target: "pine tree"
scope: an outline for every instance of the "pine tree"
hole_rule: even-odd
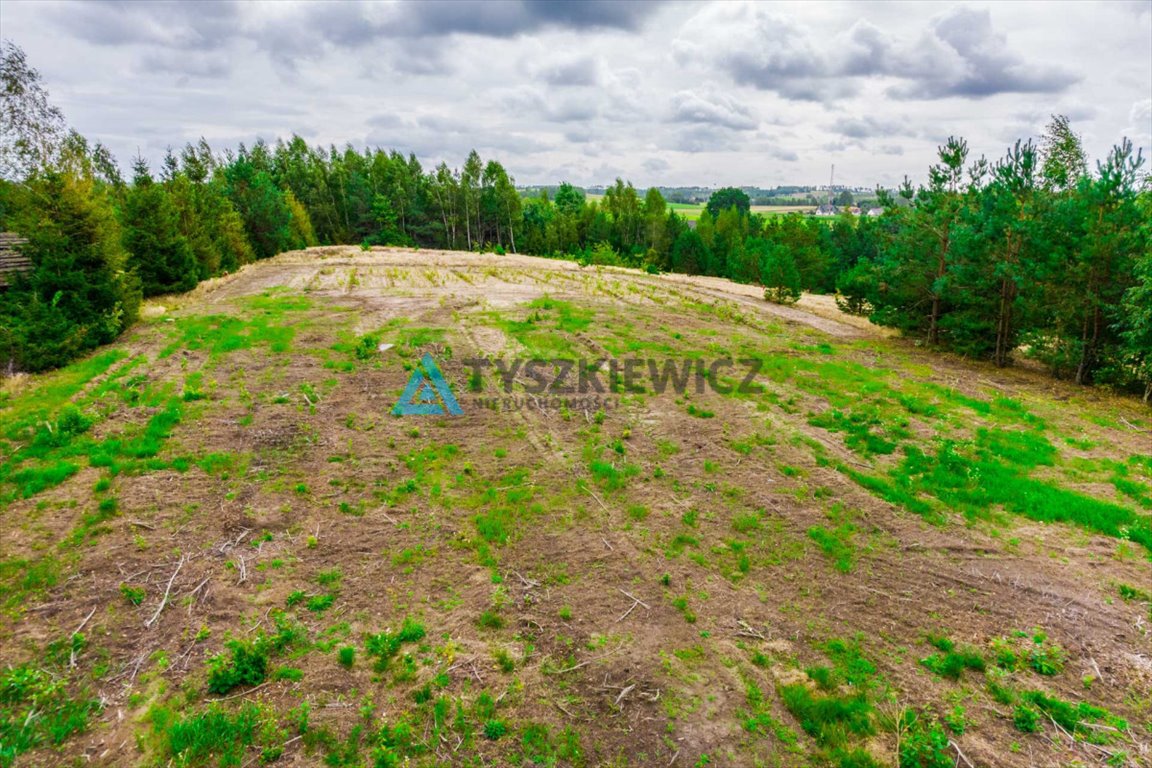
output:
[[[673,247],[671,257],[671,267],[674,272],[692,275],[701,273],[703,266],[710,259],[706,247],[699,233],[695,230],[686,227],[678,236]]]
[[[258,163],[244,151],[242,146],[238,157],[224,168],[223,173],[227,185],[228,195],[243,220],[248,239],[258,259],[268,258],[293,247],[294,242],[293,225],[293,214],[287,203],[284,193],[276,186],[268,172],[260,169]]]
[[[51,170],[30,182],[13,225],[29,239],[24,248],[34,264],[31,274],[0,295],[0,326],[7,331],[0,334],[0,366],[35,371],[63,365],[79,354],[115,339],[136,317],[140,301],[140,287],[133,274],[126,270],[126,258],[115,213],[107,194],[95,180]]]
[[[153,181],[145,161],[139,158],[134,164],[133,185],[126,197],[122,214],[124,244],[129,254],[129,266],[139,275],[145,296],[191,290],[199,280],[199,266],[189,242],[181,232],[178,212],[166,189]]]
[[[788,248],[759,238],[749,239],[748,248],[759,256],[760,272],[760,280],[765,289],[765,299],[775,303],[786,304],[794,303],[801,297],[801,278],[794,259]]]

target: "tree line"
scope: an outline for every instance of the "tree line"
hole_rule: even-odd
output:
[[[1098,383],[1142,392],[1147,401],[1152,395],[1152,188],[1141,172],[1144,159],[1126,139],[1090,170],[1080,142],[1064,117],[1055,116],[1038,147],[1030,141],[1017,142],[1000,160],[971,159],[966,142],[952,137],[939,151],[939,161],[929,169],[928,184],[915,190],[906,182],[871,235],[875,240],[844,264],[836,283],[844,307],[938,347],[1004,366],[1023,355],[1042,362],[1051,372],[1081,384]]]
[[[829,221],[799,214],[765,216],[753,213],[747,193],[735,187],[715,191],[695,225],[672,209],[656,187],[642,192],[620,178],[596,201],[570,183],[524,198],[502,165],[471,152],[457,170],[443,163],[431,169],[395,151],[311,146],[300,137],[215,152],[204,140],[166,153],[155,170],[138,157],[127,180],[106,148],[69,131],[18,47],[8,43],[2,48],[4,138],[0,143],[0,228],[21,233],[35,268],[0,291],[0,370],[41,370],[57,366],[116,336],[133,322],[143,297],[189,290],[200,281],[281,252],[316,244],[398,245],[570,257],[585,263],[707,275],[764,286],[766,299],[791,303],[804,291],[836,294],[842,307],[938,347],[1005,366],[1022,353],[1077,381],[1152,392],[1152,196],[1139,177],[1143,159],[1124,142],[1090,172],[1080,142],[1064,118],[1053,119],[1041,146],[1019,142],[997,163],[970,159],[966,142],[950,138],[919,189],[906,182],[894,195],[878,189],[884,215],[859,217],[846,213]]]

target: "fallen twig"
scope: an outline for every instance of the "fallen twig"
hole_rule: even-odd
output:
[[[960,759],[970,768],[975,768],[975,767],[964,754],[954,740],[949,740],[949,744],[955,749]]]
[[[98,606],[94,606],[90,612],[72,634],[71,633],[70,640],[78,635],[94,614]],[[75,667],[76,657],[76,649],[74,644],[72,644],[69,666],[71,667]]]
[[[521,580],[525,587],[532,588],[540,586],[539,582],[534,580],[525,578],[524,576],[517,571],[513,570],[512,572]]]
[[[185,563],[186,558],[182,555],[178,564],[167,584],[164,594],[160,603],[154,614],[145,624],[146,627],[151,627],[156,621],[167,603],[173,582]]]
[[[618,588],[620,592],[633,600],[632,605],[621,616],[616,619],[614,623],[618,623],[622,621],[634,610],[637,605],[641,605],[646,609],[650,610],[650,607],[640,599],[622,589]]]
[[[251,694],[273,684],[276,681],[268,681],[252,688],[230,695],[214,699],[208,700],[213,703],[226,701]]]
[[[765,640],[767,639],[764,634],[755,629],[742,619],[738,619],[737,622],[741,630],[736,633],[739,636],[744,636],[757,638],[761,640]]]
[[[623,698],[635,688],[636,684],[634,683],[622,689],[620,693],[614,701],[614,705],[618,706]]]
[[[602,660],[611,656],[620,651],[620,647],[610,652],[597,657],[592,658],[569,667],[552,672],[551,674],[565,674],[588,665],[596,661]]]
[[[1152,430],[1140,428],[1130,422],[1124,417],[1120,417],[1119,420],[1131,429],[1140,433],[1152,433]]]

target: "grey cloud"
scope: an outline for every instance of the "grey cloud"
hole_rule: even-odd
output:
[[[845,137],[859,139],[900,135],[907,135],[911,133],[906,122],[894,120],[887,120],[870,116],[860,117],[842,117],[833,122],[830,127],[831,131]]]
[[[201,50],[217,49],[239,32],[240,5],[232,0],[217,2],[191,3],[131,2],[127,0],[98,0],[94,2],[71,4],[57,8],[52,15],[55,23],[79,39],[100,45],[150,44],[182,49]]]
[[[951,66],[925,68],[918,75],[908,70],[900,73],[913,81],[892,88],[890,94],[897,98],[938,99],[952,96],[979,99],[1002,93],[1059,93],[1078,81],[1079,77],[1063,68],[1039,65],[1025,60],[1008,50],[1006,37],[993,29],[990,13],[986,10],[955,8],[935,19],[929,36],[921,43],[921,51],[927,51],[925,59],[929,61],[941,51],[951,59]]]
[[[599,83],[599,68],[597,62],[591,57],[580,57],[574,59],[551,62],[547,62],[543,65],[532,69],[532,73],[535,77],[552,86],[592,86]]]
[[[167,73],[177,75],[184,79],[191,77],[218,79],[227,77],[232,71],[227,57],[215,51],[191,51],[181,52],[160,50],[144,53],[139,60],[138,70],[148,73]]]
[[[561,123],[582,122],[594,119],[600,115],[600,99],[594,94],[580,94],[558,95],[544,92],[534,87],[522,86],[506,93],[502,100],[503,105],[510,113],[540,118],[548,122]]]
[[[552,28],[563,28],[576,30],[611,29],[634,31],[659,7],[660,2],[641,2],[631,3],[596,0],[589,2],[565,2],[558,0],[490,0],[486,2],[472,2],[468,0],[441,0],[436,2],[381,4],[363,2],[321,3],[305,6],[302,14],[282,19],[281,24],[303,24],[318,40],[337,45],[360,46],[386,38],[437,38],[456,34],[500,38],[508,38]]]
[[[750,130],[757,127],[758,122],[748,107],[732,96],[721,93],[701,93],[685,90],[674,94],[672,98],[672,114],[671,118],[673,122],[717,125],[736,130]]]
[[[731,150],[739,146],[734,138],[731,131],[721,127],[695,125],[677,130],[672,139],[671,148],[677,151],[692,153],[723,151]]]
[[[796,162],[800,159],[796,152],[780,147],[772,147],[767,150],[767,154],[771,157],[775,159],[787,162]]]
[[[666,160],[662,158],[648,158],[643,162],[641,167],[650,173],[660,173],[669,170],[671,167],[670,163]]]
[[[951,97],[978,99],[1002,93],[1059,93],[1080,79],[1065,69],[1029,62],[1010,50],[1005,35],[993,29],[990,12],[959,7],[936,17],[926,31],[910,45],[898,40],[864,19],[845,32],[818,38],[814,31],[758,7],[734,9],[709,7],[685,27],[685,34],[672,45],[675,58],[682,63],[701,59],[714,62],[738,84],[775,92],[785,99],[829,103],[859,94],[861,80],[886,76],[903,81],[888,89],[892,98],[930,100]],[[708,30],[701,40],[694,39],[694,31],[702,25]]]

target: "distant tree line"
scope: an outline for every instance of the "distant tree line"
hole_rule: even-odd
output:
[[[1125,142],[1090,174],[1078,139],[1062,117],[1051,125],[1041,148],[1019,143],[998,163],[969,162],[966,143],[953,139],[942,148],[925,187],[878,194],[886,212],[878,217],[843,214],[829,221],[797,214],[764,216],[752,212],[748,194],[737,187],[714,191],[695,225],[672,209],[656,187],[641,193],[620,178],[596,201],[569,183],[524,199],[502,165],[471,152],[458,170],[442,164],[426,171],[414,156],[380,150],[309,146],[301,137],[216,152],[204,140],[167,153],[155,173],[141,157],[126,180],[105,148],[67,130],[19,48],[4,43],[0,60],[3,136],[0,140],[0,228],[25,235],[33,269],[0,289],[0,370],[44,370],[115,338],[134,321],[143,297],[191,289],[200,281],[291,249],[317,244],[399,245],[562,256],[592,263],[713,276],[764,286],[766,299],[793,302],[805,291],[837,294],[842,307],[922,339],[933,346],[1005,365],[1023,350],[1063,376],[1130,389],[1152,390],[1152,196],[1137,186],[1142,159]]]

